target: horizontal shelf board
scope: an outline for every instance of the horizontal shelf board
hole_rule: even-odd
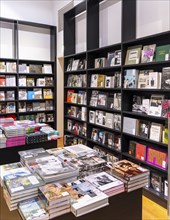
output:
[[[87,53],[99,52],[106,51],[110,51],[111,52],[115,50],[119,50],[114,48],[121,48],[121,43],[116,43],[118,44],[115,44],[107,46],[97,48],[90,50],[87,51]]]
[[[64,59],[70,58],[74,58],[75,59],[80,57],[84,58],[82,57],[86,57],[86,51],[78,53],[77,53],[64,56]]]
[[[1,116],[11,115],[16,114],[18,113],[16,112],[12,113],[0,113]]]
[[[19,59],[19,64],[25,63],[24,62],[28,64],[28,63],[31,64],[54,64],[55,62],[51,60],[52,61],[48,60],[35,60],[23,59]]]
[[[127,153],[123,152],[122,155],[123,155],[134,160],[135,160],[140,163],[148,166],[154,169],[158,170],[167,174],[168,172],[168,171],[155,166],[145,161],[140,160],[132,156]]]
[[[127,92],[128,91],[143,92],[148,92],[152,93],[157,92],[161,93],[168,92],[168,94],[170,90],[166,89],[148,89],[150,88],[146,89],[148,88],[144,89],[130,88],[124,88],[121,90]]]
[[[137,116],[142,118],[146,118],[147,119],[148,118],[155,119],[163,121],[167,120],[168,119],[164,117],[160,117],[148,115],[140,113],[125,111],[123,111],[123,115],[124,114],[132,116]]]
[[[81,90],[86,90],[88,88],[86,87],[66,87],[68,86],[64,87],[64,89],[74,89],[72,90],[76,89]]]
[[[68,119],[73,120],[84,123],[86,123],[86,121],[84,121],[75,117],[70,117],[72,116],[65,115],[64,117]]]
[[[7,58],[3,57],[5,58],[1,57],[0,56],[0,61],[11,62],[17,62],[17,59],[15,58]]]
[[[0,102],[17,102],[17,100],[0,100]]]
[[[52,99],[27,99],[23,100],[17,100],[20,102],[24,101],[27,102],[38,102],[36,101],[41,102],[43,101],[44,102],[50,100],[54,100]]]
[[[123,69],[129,68],[127,69],[131,68],[129,69],[134,69],[138,67],[143,67],[148,66],[150,69],[152,66],[167,65],[168,64],[169,66],[170,62],[170,61],[162,61],[160,62],[152,62],[146,63],[132,64],[125,65],[121,66],[123,67]]]
[[[0,90],[6,90],[11,89],[9,90],[13,89],[17,89],[19,87],[15,86],[2,86],[1,88],[0,86]]]
[[[130,134],[123,132],[124,133],[122,134],[127,136],[132,137],[139,140],[140,141],[141,140],[149,143],[150,144],[155,144],[162,147],[167,148],[168,146],[168,145],[161,142],[153,141],[155,140],[150,140],[149,138],[147,139],[148,138],[143,138],[143,137]]]
[[[157,196],[163,200],[167,202],[168,200],[168,198],[162,193],[158,192],[150,187],[149,188],[145,187],[143,189],[149,192],[150,193],[151,193]]]
[[[88,138],[87,141],[88,141],[95,144],[100,146],[113,152],[119,153],[120,155],[121,152],[113,148],[111,148],[106,145],[100,143],[96,141],[91,140],[93,139]]]
[[[121,131],[120,131],[110,128],[100,125],[91,123],[89,122],[86,123],[90,125],[92,125],[90,126],[101,128],[103,130],[108,130],[108,131],[117,133],[121,134]]]
[[[64,102],[64,104],[69,105],[78,106],[82,107],[80,106],[84,107],[82,106],[86,107],[88,106],[84,104],[80,104],[74,103]]]
[[[166,38],[166,34],[168,38],[170,35],[170,31],[166,31],[161,33],[150,35],[148,36],[135,39],[126,41],[123,42],[123,45],[127,45],[133,43],[137,43],[143,41],[145,41],[149,39],[150,40],[151,39],[155,40],[153,39],[158,39],[162,36],[165,36]]]
[[[45,88],[44,89],[48,88],[46,89],[50,88],[54,88],[54,86],[19,86],[19,89],[28,89],[26,90],[37,88],[43,88],[41,89]]]
[[[15,72],[16,73],[12,72],[0,72],[0,75],[17,75],[17,73]]]
[[[109,109],[104,107],[96,106],[92,106],[88,105],[87,107],[91,109],[102,110],[108,112],[117,113],[121,113],[121,111],[119,110]]]
[[[22,75],[35,76],[36,78],[40,76],[50,77],[54,77],[54,76],[53,72],[52,74],[42,73],[37,74],[39,73],[18,73],[18,75]]]
[[[64,132],[69,133],[73,135],[86,140],[87,138],[84,136],[76,134],[73,134],[75,133],[66,129],[64,129]]]
[[[65,71],[65,74],[73,74],[82,73],[86,73],[87,70],[85,69],[86,70],[82,69],[84,70],[80,70],[70,71]]]
[[[112,71],[116,70],[120,70],[121,69],[121,65],[117,65],[119,66],[115,66],[100,68],[88,68],[87,71],[90,72],[88,71],[93,72],[97,72],[101,71],[114,70]]]
[[[19,115],[24,114],[32,114],[41,113],[50,112],[54,112],[56,110],[39,110],[41,111],[36,111],[22,112],[18,112]]]
[[[102,87],[104,88],[99,87],[101,88],[95,87],[87,87],[87,89],[96,90],[106,90],[107,92],[107,90],[111,91],[109,90],[114,91],[121,91],[121,88],[106,88]]]

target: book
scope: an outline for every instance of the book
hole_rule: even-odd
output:
[[[96,118],[96,112],[91,110],[89,112],[89,122],[94,124],[96,120],[95,116]]]
[[[95,66],[94,64],[95,68],[102,68],[106,67],[106,58],[104,57],[100,58],[96,58],[95,61]]]
[[[6,86],[16,86],[16,77],[12,75],[6,75]]]
[[[137,142],[135,141],[130,140],[129,143],[129,152],[128,150],[129,155],[131,155],[135,157],[136,153],[136,146]]]
[[[15,100],[15,91],[11,90],[7,91],[6,92],[6,100]]]
[[[26,76],[19,76],[18,83],[19,86],[26,86]]]
[[[67,66],[66,71],[71,71],[72,69],[73,60],[75,59],[71,58],[68,60],[68,62]]]
[[[114,118],[112,117],[114,117],[112,113],[110,113],[106,112],[106,121],[105,126],[109,128],[113,128],[113,124]]]
[[[44,64],[43,67],[43,73],[48,74],[52,74],[52,65],[50,64]]]
[[[148,114],[154,116],[161,117],[162,113],[162,103],[164,99],[164,95],[155,95],[157,94],[153,95],[155,94],[151,95],[150,103],[149,112]]]
[[[6,68],[7,72],[11,73],[9,72],[13,73],[16,73],[17,72],[16,67],[16,62],[6,62]]]
[[[5,91],[0,91],[0,101],[4,101],[5,99]]]
[[[157,62],[166,61],[170,60],[170,44],[165,45],[157,46],[156,51],[156,56],[155,61]]]
[[[90,87],[97,87],[98,81],[98,74],[92,74],[91,77],[91,82]]]
[[[149,88],[152,89],[157,89],[161,88],[161,76],[159,72],[149,72]]]
[[[27,91],[27,100],[33,100],[34,98],[34,91]]]
[[[79,63],[79,59],[75,59],[77,60],[73,60],[72,65],[72,69],[70,70],[74,71],[78,70]]]
[[[140,178],[144,178],[149,176],[149,170],[138,165],[130,161],[124,159],[114,163],[112,168],[111,170],[113,174],[117,177],[119,177],[124,180],[130,181],[139,179]]]
[[[108,52],[107,57],[107,66],[110,67],[115,65],[115,52]]]
[[[137,135],[144,138],[148,138],[149,136],[150,122],[145,120],[137,120],[137,130],[136,135]]]
[[[103,75],[99,74],[97,80],[97,87],[100,88],[104,87],[105,85],[105,75]]]
[[[27,90],[21,90],[20,88],[19,93],[19,100],[27,100]]]
[[[45,103],[45,109],[48,110],[53,110],[54,107],[53,102],[52,100],[46,100]]]
[[[121,65],[121,50],[116,50],[115,53],[115,59],[114,66],[118,66]]]
[[[161,85],[161,89],[170,89],[170,67],[164,67],[162,70],[162,74]]]
[[[67,102],[70,103],[72,98],[72,96],[74,92],[74,90],[67,90]]]
[[[27,73],[27,64],[20,64],[18,65],[19,71],[19,73]]]
[[[53,98],[53,94],[52,89],[43,89],[43,95],[44,99],[52,99]]]
[[[71,103],[77,103],[77,93],[74,93],[73,91],[71,99]]]
[[[34,78],[27,78],[26,81],[26,85],[27,87],[31,87],[35,86],[35,82]]]
[[[53,77],[45,77],[45,86],[53,86]]]
[[[42,89],[36,88],[33,89],[34,93],[34,99],[42,99]]]
[[[152,147],[147,147],[147,154],[146,161],[151,164],[164,170],[167,170],[167,165],[168,161],[167,152],[166,152],[162,150],[157,149]]]
[[[151,173],[150,181],[150,185],[155,191],[160,192],[164,191],[162,190],[163,186],[162,188],[163,181],[162,183],[162,178],[159,174],[152,172]]]
[[[41,74],[42,72],[42,65],[34,64],[30,64],[29,67],[29,73]]]
[[[149,84],[149,72],[153,72],[153,70],[140,70],[139,73],[138,80],[138,84],[137,88],[142,89],[149,88],[150,87]]]
[[[36,82],[36,86],[45,86],[45,78],[37,78]]]
[[[6,65],[4,61],[0,61],[0,72],[2,73],[6,72]]]
[[[6,86],[6,79],[5,75],[0,75],[0,86]]]
[[[16,109],[15,102],[7,102],[6,111],[6,113],[15,113],[16,111]]]
[[[78,70],[83,70],[87,68],[87,60],[85,59],[80,59],[79,62],[78,66]]]
[[[136,146],[135,157],[140,160],[145,161],[146,157],[146,145],[138,143],[136,143]]]
[[[19,112],[26,112],[26,102],[19,102]]]
[[[125,61],[125,65],[138,64],[139,64],[140,60],[141,54],[142,45],[137,45],[135,46],[131,46],[127,48],[126,58]]]
[[[162,124],[154,123],[152,121],[150,128],[150,134],[149,138],[152,140],[159,142],[161,142],[162,138]]]
[[[154,60],[154,56],[156,48],[156,44],[153,44],[144,46],[143,47],[141,59],[141,63],[146,63],[155,61]]]
[[[35,220],[40,219],[44,220],[49,219],[49,215],[45,209],[44,208],[43,204],[39,198],[37,197],[33,197],[35,198],[31,198],[19,203],[18,206],[19,213],[20,213],[23,219],[27,219],[28,220],[28,219]]]
[[[138,70],[134,69],[128,69],[124,71],[124,88],[137,88],[138,82]]]
[[[105,92],[99,92],[98,95],[97,106],[103,107],[107,107],[107,100],[108,94]]]
[[[136,133],[136,127],[137,119],[127,117],[123,117],[123,132],[130,134],[131,134],[135,135]]]

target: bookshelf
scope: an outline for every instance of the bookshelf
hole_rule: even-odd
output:
[[[161,178],[163,183],[164,179],[168,179],[168,174],[167,169],[162,169],[154,165],[142,160],[140,160],[128,153],[129,149],[129,142],[134,141],[139,142],[147,146],[151,146],[156,149],[162,150],[168,153],[168,145],[161,142],[156,141],[136,135],[129,134],[123,131],[123,123],[124,117],[134,118],[140,120],[145,120],[151,123],[158,123],[163,125],[167,124],[167,118],[160,116],[156,117],[156,116],[137,113],[132,111],[132,104],[133,96],[145,96],[149,99],[152,94],[163,95],[165,99],[170,99],[169,90],[167,89],[153,89],[147,88],[143,89],[133,88],[124,88],[124,74],[125,70],[136,69],[140,71],[152,69],[153,71],[162,72],[162,68],[166,67],[170,67],[170,61],[166,61],[143,63],[129,65],[125,65],[126,54],[128,47],[133,46],[140,45],[144,46],[154,44],[157,46],[170,44],[169,39],[170,35],[169,31],[140,38],[136,38],[136,0],[122,0],[121,13],[122,18],[121,29],[121,42],[108,46],[100,47],[99,42],[99,19],[100,3],[103,1],[96,1],[88,0],[79,4],[69,11],[64,16],[64,109],[65,113],[64,120],[64,135],[73,135],[75,138],[82,139],[87,145],[92,147],[97,145],[120,158],[125,158],[149,168],[151,172],[158,174]],[[104,92],[110,94],[121,93],[121,110],[111,109],[105,106],[90,106],[91,93],[94,91]],[[118,114],[121,118],[121,127],[120,131],[113,128],[109,128],[103,125],[91,123],[89,121],[89,111],[103,111],[107,113]],[[76,53],[76,39],[75,18],[81,13],[86,13],[86,27],[87,31],[86,36],[86,49],[84,52]],[[101,74],[109,76],[114,76],[117,72],[121,72],[121,87],[117,88],[91,87],[91,78],[92,74]],[[94,128],[106,132],[111,132],[116,135],[120,135],[121,143],[121,151],[100,142],[95,141],[91,139],[91,135]],[[118,50],[121,50],[121,65],[99,68],[95,68],[94,64],[96,58],[107,57],[108,53]],[[87,83],[86,87],[79,88],[71,87],[72,86],[67,87],[68,77],[69,74],[75,75],[84,74],[87,78]],[[75,103],[67,102],[67,96],[68,90],[74,90],[74,92],[82,91],[86,91],[87,102],[82,105]],[[76,107],[83,106],[87,108],[87,116],[86,121],[82,122],[71,116],[68,117],[68,109],[71,105]],[[143,190],[144,194],[151,198],[165,207],[167,207],[167,198],[162,192],[158,192],[150,187]],[[67,71],[68,62],[71,58],[76,59],[87,59],[87,68],[82,71],[78,70],[72,71]],[[68,131],[68,125],[67,121],[72,119],[73,122],[83,123],[86,130],[86,136],[83,136],[72,129]]]
[[[57,98],[56,91],[56,27],[49,25],[23,21],[9,19],[0,17],[1,46],[0,53],[0,96],[0,113],[1,117],[12,117],[17,120],[27,119],[34,120],[37,122],[43,122],[48,124],[56,130],[57,108],[56,99]],[[1,157],[4,158],[0,163],[7,163],[17,161],[17,153],[18,147],[12,149],[6,148],[0,150]],[[52,147],[56,147],[56,140],[42,144]],[[35,146],[28,145],[20,147],[20,149],[28,149]],[[8,155],[10,151],[13,152],[13,158],[9,159]],[[10,106],[8,111],[6,106]],[[7,81],[8,77],[12,77]],[[24,92],[24,96],[21,98]]]

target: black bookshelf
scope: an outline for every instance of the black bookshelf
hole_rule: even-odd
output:
[[[15,95],[14,100],[5,100],[0,100],[0,104],[2,103],[15,102],[15,112],[7,113],[0,113],[0,115],[4,117],[8,117],[13,116],[16,120],[23,119],[30,119],[32,114],[35,120],[38,113],[45,113],[45,117],[48,114],[53,114],[54,121],[47,121],[47,117],[43,122],[48,124],[56,130],[57,106],[56,101],[57,97],[56,82],[57,84],[56,71],[57,70],[56,63],[56,45],[57,41],[56,36],[56,27],[54,26],[43,24],[24,21],[9,19],[0,17],[0,26],[5,28],[10,29],[11,36],[12,42],[10,48],[8,49],[12,51],[9,57],[0,57],[0,62],[16,62],[16,72],[0,72],[0,75],[8,76],[9,75],[15,76],[16,86],[1,86],[0,91],[5,91],[5,95],[7,91],[14,91]],[[48,34],[49,44],[49,48],[45,49],[48,51],[48,56],[47,60],[43,60],[41,56],[41,58],[33,56],[34,50],[29,51],[29,55],[30,59],[25,58],[21,60],[20,48],[24,45],[21,45],[19,31],[23,30],[28,34],[36,33],[37,34],[41,33],[41,36],[44,36]],[[37,144],[33,144],[22,146],[18,146],[10,148],[6,148],[0,149],[0,154],[1,160],[0,164],[9,163],[19,161],[18,150],[24,150],[31,149],[36,147],[40,147],[51,148],[57,146],[57,141],[48,141],[46,142]],[[27,107],[24,112],[19,110],[19,103],[28,103],[41,102],[45,103],[47,101],[53,101],[53,109],[47,109],[39,111],[36,110],[28,111]],[[34,73],[27,71],[23,72],[23,73],[19,71],[19,64],[26,64],[28,68],[30,64],[36,65],[40,65],[43,67],[44,64],[51,65],[52,73]],[[19,90],[33,91],[36,87],[42,90],[42,99],[31,99],[19,100]],[[51,77],[53,82],[53,86],[37,86],[36,80],[39,78],[44,78],[46,77]],[[25,76],[26,78],[30,78],[34,79],[34,86],[19,86],[19,76]],[[50,89],[53,93],[53,98],[47,100],[43,95],[43,89]],[[33,48],[33,45],[30,45],[36,52],[37,48]],[[35,46],[36,47],[35,43],[33,42]]]
[[[167,179],[167,170],[160,169],[144,161],[141,161],[128,154],[129,145],[129,141],[132,140],[160,149],[162,149],[168,152],[167,144],[160,142],[158,142],[137,136],[129,134],[123,132],[123,117],[135,118],[165,125],[167,122],[167,118],[153,116],[132,112],[132,103],[133,95],[136,95],[149,97],[153,94],[160,94],[165,96],[165,99],[170,99],[169,89],[147,89],[127,88],[123,88],[124,72],[125,70],[130,69],[144,70],[153,69],[153,71],[162,72],[162,67],[170,67],[170,61],[166,61],[134,64],[132,65],[125,65],[126,52],[128,47],[141,44],[143,46],[152,44],[156,44],[157,46],[170,44],[170,31],[165,32],[136,39],[136,0],[122,0],[122,4],[121,11],[122,15],[121,32],[121,42],[115,44],[99,48],[99,4],[103,1],[97,0],[86,0],[75,7],[64,15],[64,71],[64,81],[65,85],[64,90],[64,101],[65,116],[69,106],[80,106],[77,104],[66,102],[68,89],[72,89],[76,91],[83,90],[87,92],[87,103],[83,106],[87,107],[87,119],[86,123],[87,137],[83,138],[86,140],[88,146],[92,147],[96,145],[106,150],[114,152],[121,159],[126,158],[144,166],[153,172],[158,173],[163,179]],[[121,128],[120,132],[121,138],[121,151],[116,151],[108,148],[109,147],[95,141],[91,140],[91,134],[92,128],[100,128],[105,131],[116,133],[117,131],[95,124],[89,123],[89,110],[99,110],[121,115]],[[97,106],[90,106],[90,98],[93,90],[103,91],[109,93],[121,93],[122,100],[121,109],[120,111]],[[112,76],[117,71],[121,71],[121,88],[94,88],[90,87],[91,74],[103,74]],[[86,51],[75,54],[75,37],[76,39],[75,31],[75,17],[81,12],[86,12]],[[116,50],[121,50],[122,56],[121,65],[117,66],[100,68],[94,68],[94,62],[95,58],[106,57],[108,53]],[[69,74],[87,74],[87,88],[70,88],[66,87]],[[87,69],[82,71],[66,71],[67,65],[70,58],[78,59],[83,58],[87,58]],[[144,194],[146,195],[162,205],[162,203],[165,208],[167,204],[167,199],[162,194],[155,191],[151,188],[148,188],[143,190],[148,192]],[[67,116],[64,119],[64,134],[72,133],[76,138],[76,134],[67,130]]]

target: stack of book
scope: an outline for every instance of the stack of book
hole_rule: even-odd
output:
[[[26,162],[26,166],[33,172],[37,172],[42,178],[45,182],[46,183],[48,183],[54,181],[59,181],[62,183],[63,183],[77,179],[77,178],[79,171],[77,168],[70,163],[66,162],[62,162],[56,157],[52,155],[48,156],[46,156],[39,158],[35,158]]]
[[[149,170],[142,167],[134,163],[124,159],[124,160],[119,161],[114,163],[112,167],[111,168],[111,174],[125,183],[125,188],[127,192],[129,192],[139,188],[141,188],[148,185],[149,183],[149,178],[150,174]]]
[[[70,192],[72,198],[73,198],[71,202],[71,212],[77,217],[101,208],[106,206],[109,205],[108,196],[104,193],[98,189],[92,184],[84,179],[80,179],[73,182],[68,183],[67,186],[73,188],[71,189],[75,190]]]
[[[112,196],[122,192],[124,192],[124,183],[121,181],[105,172],[101,172],[99,173],[93,174],[89,176],[88,176],[84,178],[95,186],[100,190],[109,196]]]
[[[47,220],[49,219],[49,215],[48,214],[44,208],[44,206],[40,199],[37,197],[29,199],[28,199],[24,201],[19,203],[18,208],[20,214],[23,220],[30,220],[28,219],[35,220]]]
[[[40,131],[38,132],[27,134],[26,135],[26,143],[29,144],[37,143],[44,142],[48,140],[48,135],[43,132]]]
[[[10,125],[8,126],[2,126],[1,128],[3,129],[4,133],[7,138],[6,143],[6,147],[11,147],[15,146],[24,145],[25,143],[25,138],[26,132],[25,128],[21,126]]]
[[[49,214],[49,218],[51,219],[53,218],[64,214],[70,212],[70,196],[65,187],[63,186],[59,183],[54,182],[54,183],[47,184],[43,186],[39,187],[39,193],[38,191],[39,196],[42,200],[45,206],[45,208],[48,212]]]
[[[29,174],[29,175],[12,178],[13,179],[8,178],[4,179],[4,183],[3,194],[10,211],[17,209],[18,202],[20,202],[26,199],[34,197],[38,195],[38,187],[44,184],[43,180],[42,179],[39,175],[35,174]]]

